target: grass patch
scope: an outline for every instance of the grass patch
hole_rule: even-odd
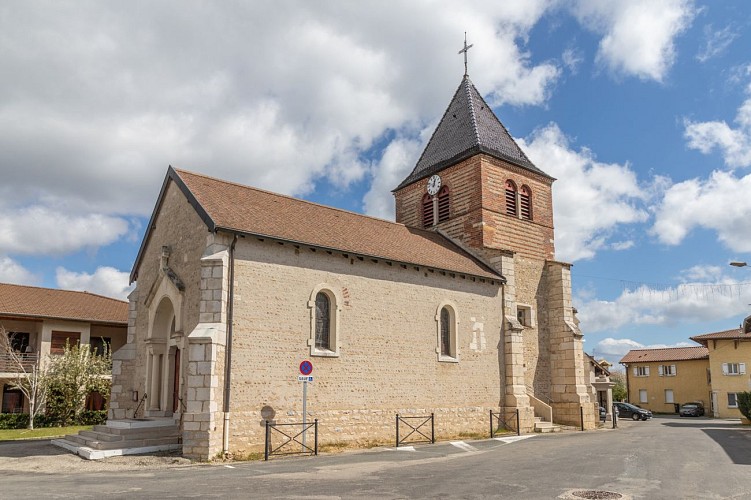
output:
[[[25,429],[20,429],[0,430],[0,441],[8,441],[30,439],[36,439],[57,437],[61,437],[70,434],[75,434],[82,430],[91,430],[93,426],[72,426],[68,427],[60,427],[38,428],[33,430]]]

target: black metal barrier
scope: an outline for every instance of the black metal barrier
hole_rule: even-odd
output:
[[[490,409],[490,437],[494,438],[495,434],[495,430],[500,428],[502,424],[504,428],[509,429],[509,425],[503,418],[501,413],[495,413]],[[519,410],[518,407],[515,411],[516,427],[516,432],[518,436],[522,435],[520,434],[520,421]]]
[[[297,423],[279,424],[265,421],[265,448],[264,459],[267,461],[271,455],[313,454],[318,455],[318,419],[315,419],[313,423]],[[312,448],[305,443],[305,434],[312,426],[314,429],[314,444]],[[279,428],[289,427],[292,426],[297,426],[301,429],[298,433],[293,435],[294,430],[289,433]],[[278,436],[284,441],[276,447],[273,446],[273,436]],[[300,446],[299,451],[291,451],[295,443]],[[292,445],[288,449],[281,451],[285,446]],[[300,436],[303,440],[299,440]]]
[[[407,439],[415,433],[419,436],[421,436],[425,439],[416,439],[408,442],[411,443],[435,443],[434,422],[434,415],[432,412],[429,416],[412,416],[402,417],[398,414],[396,414],[396,447],[400,447],[398,445],[407,443]],[[411,430],[407,435],[400,439],[400,422],[405,425]],[[430,423],[430,436],[421,430],[429,421]],[[414,425],[409,421],[421,420],[422,421]]]

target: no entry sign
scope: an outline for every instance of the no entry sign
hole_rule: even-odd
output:
[[[307,360],[304,361],[300,363],[299,369],[301,374],[306,376],[311,374],[313,370],[313,366],[311,362]]]

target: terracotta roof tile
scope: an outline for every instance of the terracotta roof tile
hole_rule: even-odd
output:
[[[38,317],[106,323],[127,324],[128,314],[128,302],[86,292],[52,289],[0,283],[0,316],[31,317]]]
[[[708,349],[702,346],[690,347],[663,348],[647,349],[637,349],[629,351],[620,361],[620,363],[653,362],[662,361],[675,361],[701,359],[709,358]]]
[[[728,330],[706,334],[699,335],[691,337],[690,338],[696,342],[703,343],[702,341],[722,339],[726,339],[730,340],[735,339],[751,340],[751,334],[742,333],[744,332],[739,328],[735,328]]]
[[[188,197],[192,196],[199,205],[196,209],[205,211],[204,219],[212,230],[221,229],[260,236],[385,260],[411,264],[501,281],[501,276],[445,237],[433,231],[415,228],[282,195],[181,170],[172,170],[173,176]]]

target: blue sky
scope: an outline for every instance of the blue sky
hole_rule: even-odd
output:
[[[273,2],[55,2],[11,1],[0,4],[0,172],[0,281],[84,290],[125,298],[129,290],[128,275],[168,165],[194,171],[392,220],[392,189],[409,173],[463,75],[462,42],[468,32],[470,78],[537,166],[557,178],[554,189],[557,259],[573,263],[574,298],[589,352],[616,362],[629,348],[686,344],[689,336],[736,327],[751,310],[751,268],[729,267],[730,260],[751,261],[751,39],[751,8],[746,1],[632,0],[523,1],[305,2]]]

